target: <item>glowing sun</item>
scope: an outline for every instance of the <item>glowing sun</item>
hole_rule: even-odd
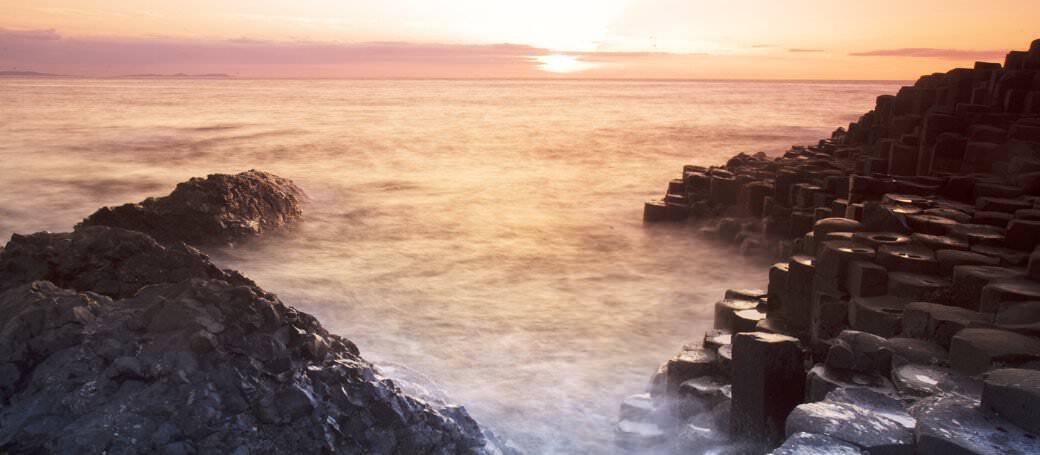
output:
[[[547,72],[558,73],[570,73],[589,69],[596,66],[591,63],[581,61],[578,57],[574,56],[557,54],[538,56],[533,59],[539,63],[539,69]]]

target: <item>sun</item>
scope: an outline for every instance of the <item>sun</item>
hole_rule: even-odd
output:
[[[538,56],[533,59],[539,63],[539,68],[543,71],[554,73],[571,73],[591,69],[597,65],[587,62],[581,61],[579,57],[559,54],[552,54],[550,55]]]

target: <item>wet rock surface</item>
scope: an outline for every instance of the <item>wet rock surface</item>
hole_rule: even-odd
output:
[[[301,218],[305,196],[302,190],[289,180],[266,172],[251,170],[234,175],[214,174],[180,183],[169,196],[147,199],[138,203],[100,209],[83,220],[77,227],[104,225],[142,232],[162,242],[183,242],[198,246],[231,244],[254,238],[271,231],[288,226]]]

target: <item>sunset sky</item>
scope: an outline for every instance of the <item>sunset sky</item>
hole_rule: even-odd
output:
[[[138,0],[0,0],[0,70],[24,70],[98,76],[146,73],[227,73],[245,77],[370,77],[374,78],[539,77],[711,79],[906,79],[979,60],[1000,61],[1009,49],[1024,49],[1040,35],[1040,11],[1036,0],[942,1],[875,0],[870,2],[745,0],[713,1],[673,0],[520,0],[374,0],[187,0],[175,2],[142,2]]]

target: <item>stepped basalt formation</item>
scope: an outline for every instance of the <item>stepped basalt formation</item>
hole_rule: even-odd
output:
[[[926,76],[895,94],[879,96],[874,109],[815,145],[793,147],[778,158],[740,153],[721,167],[684,166],[681,178],[670,182],[664,199],[645,203],[646,223],[691,223],[701,233],[738,246],[741,255],[780,259],[771,268],[765,289],[731,290],[715,306],[715,328],[665,363],[653,377],[647,393],[631,397],[622,404],[618,435],[621,443],[691,450],[713,448],[724,453],[1040,454],[1040,296],[1040,43],[1037,39],[1027,51],[1011,51],[1003,64],[985,63]]]

